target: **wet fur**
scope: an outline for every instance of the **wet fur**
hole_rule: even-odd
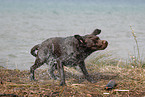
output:
[[[30,74],[30,76],[31,80],[35,80],[34,72],[35,70],[36,69],[45,63],[51,66],[49,72],[52,78],[55,79],[57,79],[56,78],[53,72],[54,72],[55,68],[56,70],[57,68],[60,73],[60,78],[61,80],[60,85],[65,85],[65,75],[63,66],[74,66],[79,65],[79,66],[81,69],[87,80],[91,82],[94,82],[90,77],[86,69],[84,61],[89,55],[95,51],[99,50],[103,50],[107,47],[108,43],[108,42],[104,40],[100,40],[100,39],[97,35],[101,33],[101,30],[97,29],[91,34],[83,36],[77,35],[66,37],[65,38],[59,37],[50,38],[46,40],[40,44],[34,46],[31,50],[31,54],[36,57],[36,59],[34,64],[30,69],[31,76]],[[35,52],[36,50],[37,52],[37,53]]]

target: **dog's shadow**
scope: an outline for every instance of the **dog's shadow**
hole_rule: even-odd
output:
[[[88,80],[85,79],[85,77],[81,71],[82,70],[78,69],[65,68],[65,77],[66,81],[67,81],[71,83],[82,83]],[[109,80],[114,79],[120,76],[118,75],[120,74],[117,74],[113,72],[89,72],[90,76],[92,79],[93,80],[97,82],[97,81],[102,80]],[[36,73],[37,76],[38,74],[37,78],[38,76],[38,79],[47,80],[51,80],[50,76],[47,70],[43,70],[42,72],[42,70],[38,70]],[[56,80],[60,80],[60,76],[58,72],[58,70],[55,75],[56,75],[58,79]]]
[[[118,77],[118,74],[114,74],[114,72],[105,72],[101,73],[99,72],[95,72],[90,74],[91,79],[97,82],[97,81],[102,80],[109,80],[114,79]],[[66,74],[66,78],[67,80],[72,79],[73,79],[73,82],[76,83],[81,83],[85,81],[86,81],[85,76],[81,73],[77,74],[73,74],[70,72],[66,71],[65,74]]]

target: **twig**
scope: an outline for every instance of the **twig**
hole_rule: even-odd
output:
[[[5,96],[16,97],[20,97],[18,95],[12,94],[0,94],[0,96]]]
[[[65,88],[65,86],[63,86],[63,87],[60,93],[59,92],[59,97],[61,97],[62,94]]]
[[[116,89],[113,91],[122,92],[129,92],[129,90],[122,90]]]

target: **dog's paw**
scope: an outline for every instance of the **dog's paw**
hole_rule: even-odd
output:
[[[50,79],[57,80],[61,79],[60,78],[55,76],[51,77],[53,76],[50,76]]]
[[[88,78],[87,80],[92,83],[96,83],[98,81],[93,80],[92,78]]]
[[[61,86],[66,86],[66,83],[65,82],[61,82],[60,85]]]
[[[54,77],[52,78],[51,76],[51,79],[55,80],[59,80],[59,78],[58,77]]]
[[[96,83],[98,81],[93,80],[89,81],[92,83]]]
[[[30,81],[37,81],[33,75],[30,75]]]
[[[60,80],[59,76],[58,78],[57,76],[55,80]]]
[[[37,81],[34,77],[34,79],[30,77],[30,81]]]

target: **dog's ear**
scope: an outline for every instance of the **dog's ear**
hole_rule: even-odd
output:
[[[95,29],[92,34],[93,35],[99,35],[101,32],[101,30],[99,29]]]
[[[85,46],[86,44],[84,39],[79,35],[74,35],[74,36],[79,42],[80,46]]]

